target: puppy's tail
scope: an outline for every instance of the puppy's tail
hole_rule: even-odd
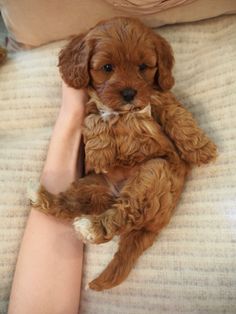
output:
[[[155,240],[156,234],[152,232],[142,229],[140,230],[134,230],[127,234],[122,236],[121,237],[118,250],[111,261],[103,272],[96,279],[89,283],[89,287],[94,290],[100,291],[105,289],[109,289],[114,287],[118,285],[126,279],[138,258],[143,252],[145,250],[151,246]]]

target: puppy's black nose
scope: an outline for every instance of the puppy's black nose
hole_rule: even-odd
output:
[[[121,92],[121,94],[124,100],[128,102],[132,101],[137,93],[138,92],[134,89],[130,88],[125,88],[127,89],[123,89]]]

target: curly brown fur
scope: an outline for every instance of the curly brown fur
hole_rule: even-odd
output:
[[[102,243],[111,240],[115,234],[120,236],[119,248],[110,263],[100,276],[90,283],[90,289],[101,290],[111,288],[121,283],[128,275],[137,259],[153,242],[160,231],[169,221],[183,189],[186,177],[192,166],[208,163],[216,157],[216,147],[198,126],[191,115],[175,98],[169,91],[174,83],[172,72],[174,60],[171,48],[165,39],[155,33],[135,19],[125,18],[117,18],[100,23],[88,32],[74,38],[60,53],[59,64],[62,77],[68,85],[77,88],[87,87],[90,95],[83,131],[85,146],[87,176],[73,183],[66,192],[54,196],[41,187],[38,201],[34,206],[45,212],[61,218],[74,219],[74,228],[85,242]]]

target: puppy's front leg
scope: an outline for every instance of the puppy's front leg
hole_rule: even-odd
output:
[[[173,94],[169,93],[163,94],[157,94],[152,97],[152,107],[154,118],[159,120],[165,131],[168,134],[175,144],[180,153],[182,158],[191,164],[195,164],[199,165],[208,163],[216,158],[217,152],[216,146],[208,137],[200,127],[198,126],[191,113],[184,108],[175,98]]]
[[[94,171],[96,174],[107,173],[109,168],[113,167],[115,164],[116,148],[114,140],[112,137],[107,135],[108,134],[103,134],[101,140],[104,141],[100,143],[98,139],[91,139],[86,143],[85,148],[85,156],[86,172]]]
[[[111,128],[109,126],[108,122],[103,120],[99,115],[91,114],[85,120],[84,130],[83,131],[85,143],[86,172],[93,171],[96,173],[106,173],[110,167],[114,166],[116,155],[116,148],[114,136],[111,132]]]

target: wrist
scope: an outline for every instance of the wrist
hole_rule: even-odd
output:
[[[69,129],[77,129],[81,130],[83,124],[84,118],[84,108],[80,108],[71,110],[66,106],[62,105],[59,112],[56,124],[59,124],[61,127]]]
[[[73,116],[79,120],[81,120],[81,118],[84,118],[85,106],[88,100],[88,96],[85,90],[83,89],[79,89],[79,90],[72,88],[68,86],[63,82],[62,87],[62,98],[61,113],[65,115]]]

